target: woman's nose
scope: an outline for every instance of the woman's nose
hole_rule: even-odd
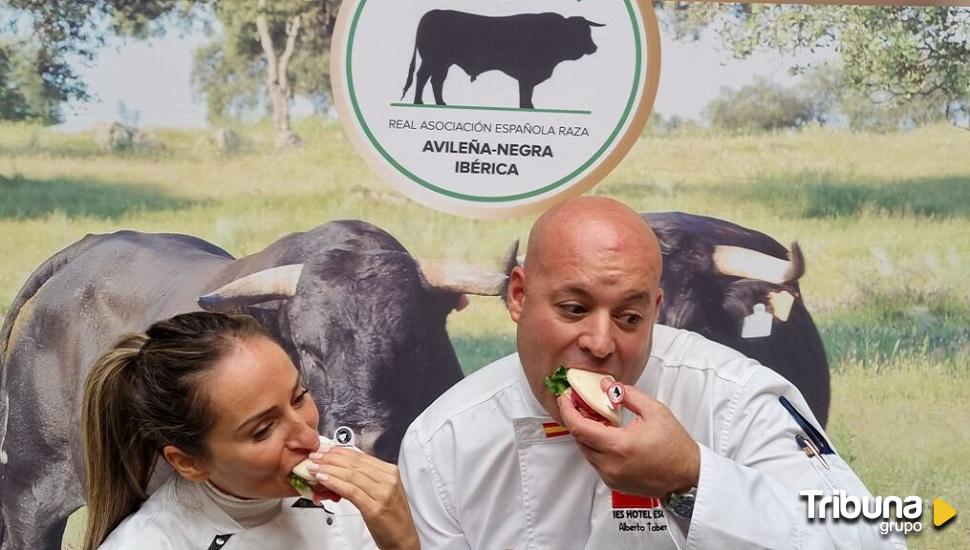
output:
[[[316,450],[319,446],[319,435],[316,430],[301,419],[294,419],[293,426],[289,435],[287,446],[294,450]]]

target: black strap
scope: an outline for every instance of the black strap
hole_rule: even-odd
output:
[[[312,500],[304,498],[300,498],[293,503],[291,507],[296,508],[315,508],[320,509],[327,513],[332,515],[333,513],[326,508],[322,502],[319,505],[314,503]]]
[[[293,503],[292,508],[312,508],[322,510],[326,515],[326,521],[327,525],[333,525],[335,521],[334,518],[334,513],[325,507],[322,502],[318,505],[311,500],[305,498],[301,498]]]
[[[783,407],[786,409],[806,435],[815,445],[820,450],[821,454],[836,454],[831,447],[820,431],[816,428],[802,415],[798,411],[785,396],[780,396],[779,400]]]
[[[209,545],[207,550],[221,550],[224,546],[233,535],[234,534],[224,534],[222,535],[217,535],[212,541]]]

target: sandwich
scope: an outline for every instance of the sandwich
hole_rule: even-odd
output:
[[[574,406],[586,416],[605,425],[616,427],[620,425],[619,406],[613,402],[602,388],[600,383],[604,378],[612,382],[616,380],[611,376],[580,369],[569,369],[559,366],[553,374],[544,379],[545,386],[556,396],[567,395],[571,400]]]
[[[288,479],[290,484],[298,493],[302,497],[313,501],[314,493],[313,486],[320,484],[315,476],[310,473],[306,467],[314,462],[309,459],[305,459],[294,467]],[[335,443],[327,437],[320,436],[320,445],[318,450],[334,447]],[[319,490],[316,492],[328,492],[325,490]]]

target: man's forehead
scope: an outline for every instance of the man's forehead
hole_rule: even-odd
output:
[[[633,267],[629,265],[611,266],[598,265],[594,263],[586,264],[573,264],[564,262],[548,264],[539,267],[534,274],[534,279],[550,291],[559,293],[592,294],[607,291],[612,294],[620,294],[627,295],[640,294],[651,295],[656,288],[655,277],[651,271],[645,267]]]
[[[547,250],[538,261],[532,264],[527,273],[527,285],[529,284],[528,277],[548,290],[563,292],[571,288],[575,290],[586,289],[591,292],[602,286],[609,286],[612,290],[625,292],[644,291],[652,293],[658,283],[657,266],[647,251],[640,249],[610,248],[601,248],[585,251],[580,248],[563,245]],[[526,262],[528,267],[530,260],[527,256]]]

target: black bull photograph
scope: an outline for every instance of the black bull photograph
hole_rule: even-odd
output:
[[[188,235],[123,232],[88,236],[57,253],[37,268],[14,299],[0,333],[0,532],[3,548],[59,548],[69,515],[83,505],[84,461],[79,438],[80,394],[88,367],[123,333],[142,330],[156,320],[195,310],[244,312],[256,318],[276,336],[300,371],[321,412],[319,431],[328,435],[339,425],[355,429],[361,449],[394,462],[405,428],[428,404],[463,376],[446,328],[446,317],[468,304],[465,295],[503,296],[508,271],[528,258],[517,257],[518,243],[496,253],[493,268],[414,258],[394,236],[369,223],[347,219],[283,237],[257,253],[237,259],[218,246]],[[798,280],[804,274],[806,262],[796,242],[788,249],[769,236],[722,220],[680,213],[642,214],[660,238],[664,258],[662,323],[693,330],[753,357],[788,378],[801,390],[820,422],[826,423],[830,396],[828,366],[818,331],[802,301]],[[773,316],[770,334],[754,338],[742,338],[742,324],[759,303]]]
[[[417,27],[412,56],[401,98],[405,97],[414,80],[417,55],[422,61],[417,71],[414,95],[414,104],[423,104],[423,90],[430,79],[436,105],[445,105],[443,90],[450,66],[457,65],[474,81],[483,73],[494,70],[502,72],[518,82],[519,108],[533,109],[533,90],[552,76],[557,65],[564,61],[574,61],[597,52],[597,45],[593,42],[591,28],[605,26],[578,16],[566,17],[556,13],[528,13],[496,17],[479,15],[451,10],[431,10],[422,16]]]

